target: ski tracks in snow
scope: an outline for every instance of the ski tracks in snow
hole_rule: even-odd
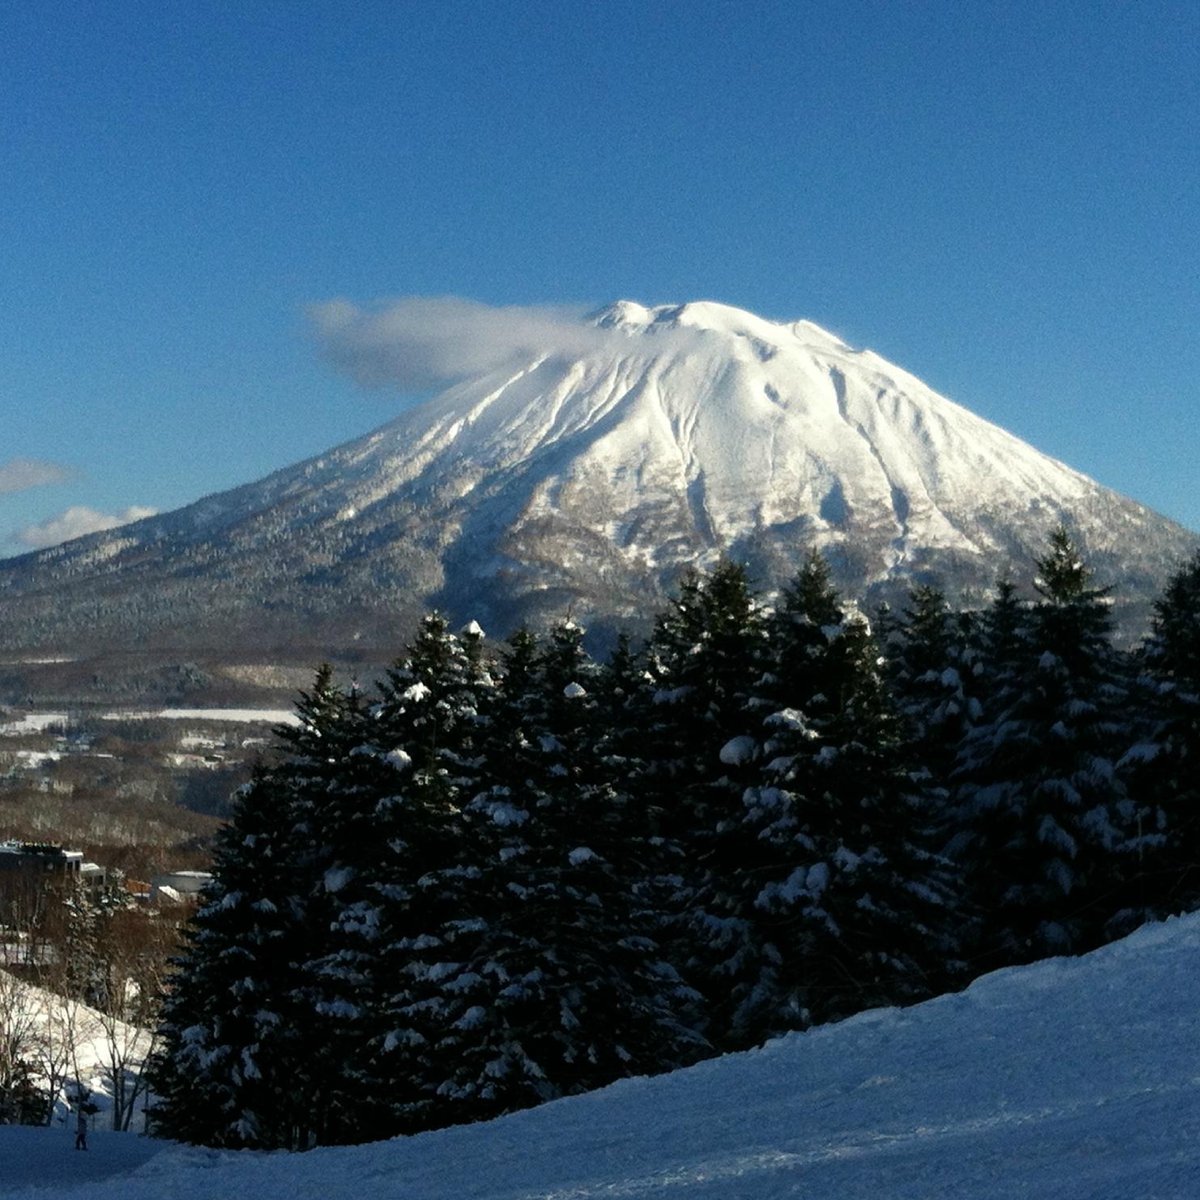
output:
[[[996,1139],[993,1157],[999,1170],[1018,1163],[1013,1144],[1029,1144],[1028,1160],[1037,1160],[1040,1144],[1061,1158],[1064,1141],[1074,1140],[1080,1157],[1093,1158],[1120,1144],[1120,1127],[1129,1106],[1144,1099],[1172,1109],[1172,1094],[1200,1088],[1200,1078],[1188,1090],[1175,1086],[1134,1089],[1105,1097],[1027,1110],[1003,1110],[959,1120],[917,1124],[909,1128],[864,1130],[805,1147],[764,1146],[749,1152],[701,1156],[649,1173],[521,1193],[519,1200],[601,1200],[623,1198],[648,1200],[670,1193],[735,1200],[738,1196],[844,1195],[847,1199],[871,1194],[854,1186],[872,1178],[880,1184],[900,1178],[907,1186],[878,1193],[889,1198],[951,1196],[961,1200],[963,1182],[945,1169],[954,1141],[962,1141],[976,1160],[989,1139]],[[839,1192],[835,1185],[836,1168],[842,1164],[855,1166],[849,1192]],[[1079,1124],[1076,1138],[1063,1138],[1059,1125]],[[1114,1129],[1106,1132],[1103,1110],[1112,1108]]]

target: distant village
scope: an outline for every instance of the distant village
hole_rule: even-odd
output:
[[[9,840],[0,843],[0,881],[21,873],[63,880],[77,884],[85,895],[97,901],[107,890],[118,889],[133,901],[143,905],[197,903],[204,888],[213,879],[210,871],[184,870],[161,874],[148,881],[129,878],[100,864],[85,860],[84,852],[52,843]],[[0,894],[4,885],[0,882]]]
[[[209,711],[178,714],[0,712],[0,963],[15,965],[30,953],[29,927],[35,923],[35,907],[28,898],[30,888],[61,885],[91,904],[157,910],[196,904],[209,879],[210,840],[232,796],[270,743],[270,726],[287,714]]]

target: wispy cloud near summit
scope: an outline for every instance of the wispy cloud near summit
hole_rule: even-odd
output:
[[[365,386],[389,385],[408,390],[418,390],[485,373],[515,359],[542,354],[581,353],[600,344],[611,333],[582,321],[585,307],[490,306],[462,298],[405,297],[365,307],[342,299],[311,307],[309,314],[322,350],[331,361]]]

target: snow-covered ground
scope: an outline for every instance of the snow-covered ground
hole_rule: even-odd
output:
[[[0,723],[0,736],[18,736],[63,730],[71,723],[67,713],[44,713],[28,713],[16,720]]]
[[[296,724],[298,720],[293,710],[245,708],[163,708],[150,710],[114,710],[98,714],[101,720],[117,721],[136,720],[188,720],[242,724]],[[65,730],[73,723],[66,713],[33,712],[25,714],[18,719],[0,724],[0,736],[15,736]]]
[[[98,1136],[83,1163],[63,1130],[0,1129],[0,1192],[3,1196],[213,1200],[240,1195],[258,1200],[387,1196],[416,1200],[771,1199],[788,1196],[849,1200],[1052,1198],[1056,1200],[1149,1200],[1200,1196],[1200,1031],[1196,999],[1200,977],[1200,914],[1153,927],[1080,960],[1057,960],[987,976],[965,992],[905,1010],[882,1010],[668,1076],[626,1081],[603,1091],[484,1124],[356,1148],[322,1149],[305,1155],[216,1153],[112,1134]]]
[[[153,710],[115,710],[101,714],[102,720],[132,720],[141,719],[192,720],[237,723],[296,724],[298,720],[293,710],[241,708],[164,708]]]
[[[0,968],[0,1036],[13,1043],[20,1057],[30,1060],[44,1081],[46,1060],[53,1059],[65,1077],[54,1100],[55,1124],[64,1129],[68,1115],[67,1092],[77,1093],[81,1085],[95,1111],[91,1121],[92,1127],[112,1126],[112,1074],[118,1063],[138,1075],[153,1042],[148,1032],[120,1021],[107,1021],[93,1009],[79,1002],[67,1002],[53,992],[22,982],[14,975]],[[0,942],[0,966],[9,961],[15,949],[23,958],[27,952],[23,946]],[[139,1130],[144,1126],[144,1101],[139,1098],[132,1107],[132,1128]],[[0,1196],[8,1182],[6,1149],[0,1144]]]

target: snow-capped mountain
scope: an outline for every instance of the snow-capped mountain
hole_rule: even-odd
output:
[[[356,644],[396,649],[410,619],[430,606],[478,618],[494,633],[573,612],[592,627],[636,626],[659,608],[683,568],[728,553],[746,562],[763,591],[786,581],[811,545],[824,549],[849,595],[876,599],[917,579],[940,582],[953,597],[983,593],[1006,568],[1025,582],[1052,526],[1065,520],[1103,580],[1143,604],[1200,538],[1080,474],[951,402],[870,351],[855,350],[811,323],[778,324],[714,302],[652,308],[622,301],[586,319],[570,348],[546,351],[459,384],[370,434],[263,480],[130,525],[0,564],[0,599],[8,648],[86,651],[134,639],[195,652],[225,645],[337,655]]]

